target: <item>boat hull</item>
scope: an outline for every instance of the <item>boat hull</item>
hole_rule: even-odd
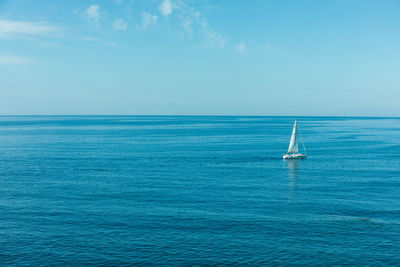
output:
[[[303,159],[307,158],[307,155],[302,154],[298,153],[287,153],[283,155],[283,159]]]

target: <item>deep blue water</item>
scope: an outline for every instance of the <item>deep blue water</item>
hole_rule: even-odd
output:
[[[285,161],[281,158],[288,146],[294,118],[282,117],[175,117],[139,116],[86,116],[54,117],[35,116],[31,117],[0,117],[0,265],[10,266],[85,265],[213,265],[217,264],[270,265],[342,265],[371,266],[400,265],[400,118],[332,118],[316,117],[298,118],[309,159],[299,161]]]

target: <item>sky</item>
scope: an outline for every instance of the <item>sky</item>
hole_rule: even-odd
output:
[[[311,0],[107,0],[100,1],[82,0],[0,0],[0,115],[7,115],[266,115],[305,116],[400,116],[400,0],[337,0],[333,1]]]

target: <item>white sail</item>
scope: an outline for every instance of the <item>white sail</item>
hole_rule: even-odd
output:
[[[297,121],[295,121],[292,133],[288,150],[288,153],[298,153],[298,136],[297,125]]]

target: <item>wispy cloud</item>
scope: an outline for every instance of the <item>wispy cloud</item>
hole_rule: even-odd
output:
[[[143,29],[147,29],[152,26],[156,24],[158,19],[157,15],[153,15],[149,13],[145,12],[143,12],[142,19],[142,27]]]
[[[97,43],[108,46],[120,48],[127,48],[127,46],[119,44],[119,43],[109,41],[105,41],[99,38],[88,36],[90,37],[83,37],[78,39],[84,41],[88,42],[92,42]]]
[[[29,58],[19,56],[9,55],[0,55],[0,65],[24,65],[32,63],[32,60]]]
[[[123,19],[118,19],[116,20],[115,20],[113,24],[113,28],[117,30],[126,30],[128,25],[127,24]]]
[[[101,13],[100,12],[100,6],[95,4],[93,5],[91,5],[86,9],[85,14],[90,23],[91,23],[95,26],[99,28],[100,26]]]
[[[193,29],[197,23],[198,24],[201,20],[201,16],[200,12],[198,12],[192,9],[190,9],[188,13],[187,11],[186,14],[181,17],[181,24],[185,32],[191,36],[193,35],[194,31]]]
[[[203,19],[201,23],[201,27],[203,38],[203,45],[208,48],[211,48],[224,49],[228,41],[227,37],[220,34],[219,34],[210,28],[206,19]]]
[[[238,43],[235,47],[235,51],[240,54],[242,54],[246,49],[246,44],[242,43]]]
[[[36,22],[24,21],[12,20],[0,18],[0,37],[7,37],[25,35],[45,35],[54,34],[60,31],[60,29],[54,26],[49,25],[47,22]]]
[[[167,16],[171,15],[173,11],[174,6],[173,5],[171,1],[172,0],[162,0],[164,1],[160,4],[159,9],[162,15]]]
[[[92,42],[98,42],[102,41],[98,38],[92,37],[84,37],[80,38],[80,40]]]
[[[224,35],[219,33],[212,28],[209,23],[207,19],[201,12],[197,10],[193,7],[182,1],[181,0],[178,4],[180,12],[179,11],[180,24],[184,32],[192,38],[199,39],[199,37],[203,47],[210,48],[224,49],[228,42],[228,38]]]

